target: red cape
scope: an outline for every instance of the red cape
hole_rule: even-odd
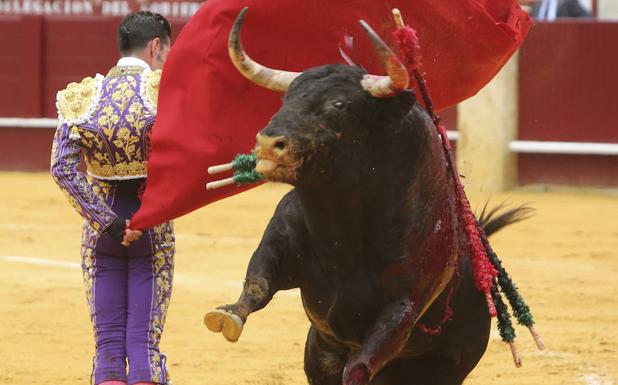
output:
[[[391,46],[394,27],[391,15],[393,6],[400,9],[406,23],[416,29],[420,38],[422,61],[435,106],[439,110],[455,104],[475,94],[494,77],[522,42],[531,25],[530,17],[519,7],[517,0],[261,0],[208,0],[186,25],[177,39],[165,65],[160,87],[157,118],[152,135],[152,151],[148,165],[148,180],[141,207],[131,221],[131,228],[142,229],[181,216],[205,205],[248,189],[233,186],[207,191],[205,183],[227,177],[232,174],[207,175],[207,168],[212,165],[230,162],[237,153],[247,153],[253,148],[256,133],[264,126],[281,105],[282,95],[255,85],[238,73],[229,60],[227,50],[227,37],[235,18],[244,6],[250,7],[243,28],[242,39],[247,53],[255,60],[270,67],[298,72],[314,66],[342,61],[338,48],[347,34],[354,38],[353,55],[357,63],[372,73],[384,74],[373,49],[357,21],[364,18]]]

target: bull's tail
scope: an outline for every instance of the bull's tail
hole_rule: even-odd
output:
[[[506,203],[504,202],[488,210],[487,203],[484,206],[478,218],[480,224],[487,236],[491,235],[502,229],[503,227],[522,221],[531,217],[534,213],[535,209],[525,204],[504,211]]]

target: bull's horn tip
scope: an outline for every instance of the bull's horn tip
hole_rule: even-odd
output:
[[[374,30],[365,20],[361,19],[360,18],[359,22],[363,28],[373,41],[377,40],[381,42],[381,38],[379,36]]]
[[[244,21],[244,19],[245,15],[249,8],[248,6],[244,6],[237,16],[234,23],[233,27],[240,27],[240,26]]]
[[[233,64],[242,75],[253,82],[269,89],[280,92],[286,91],[292,81],[299,73],[278,70],[267,68],[252,60],[244,51],[240,38],[241,30],[248,7],[244,7],[237,16],[231,29],[228,38],[228,53]]]

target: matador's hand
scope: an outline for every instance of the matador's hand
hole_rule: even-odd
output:
[[[143,234],[143,232],[139,230],[133,230],[129,228],[128,228],[130,221],[126,219],[126,228],[124,231],[124,235],[122,243],[122,245],[127,246],[129,246],[130,243],[135,241],[139,239]]]
[[[125,234],[126,224],[122,220],[117,218],[104,230],[104,233],[107,233],[114,241],[121,242]]]

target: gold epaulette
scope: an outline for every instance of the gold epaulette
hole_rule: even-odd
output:
[[[157,112],[158,100],[159,88],[162,71],[160,70],[151,71],[147,70],[142,73],[141,78],[140,93],[145,105],[155,116]]]
[[[74,82],[70,83],[65,89],[57,92],[56,105],[58,113],[59,124],[66,124],[70,126],[76,126],[84,123],[90,119],[100,100],[101,94],[101,87],[104,77],[98,73],[94,78],[90,77],[85,78],[78,83]]]

